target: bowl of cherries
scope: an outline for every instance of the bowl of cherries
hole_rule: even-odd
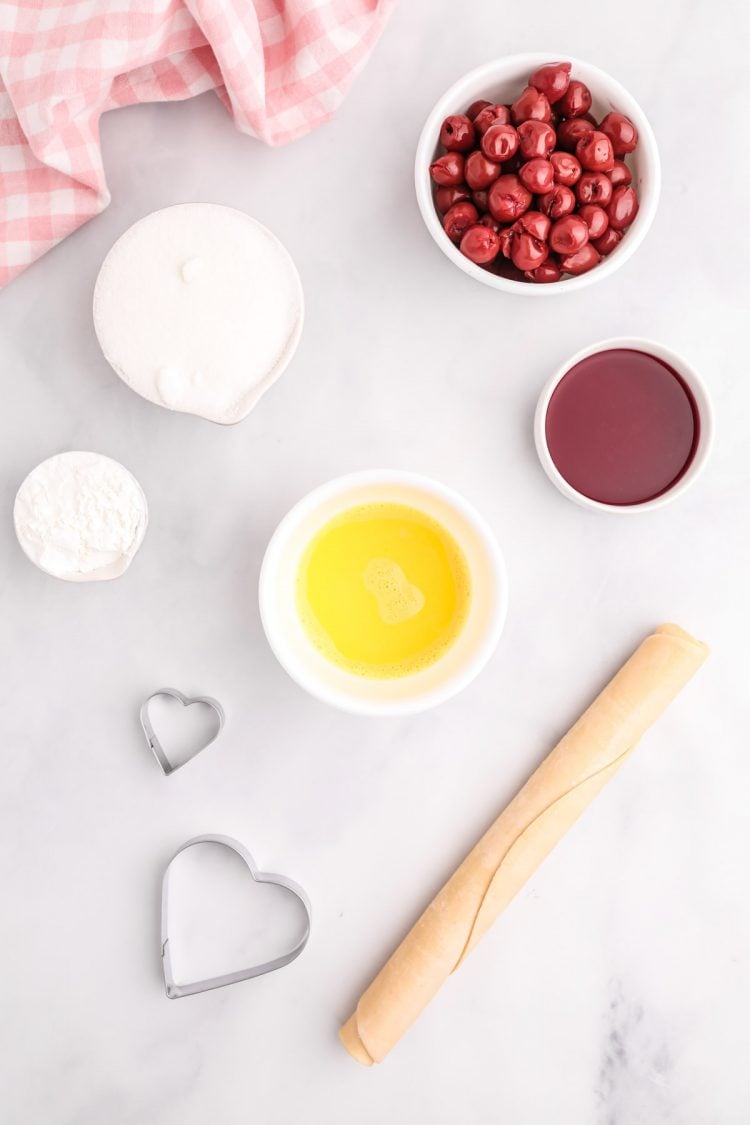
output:
[[[610,275],[630,257],[646,235],[655,214],[660,190],[660,163],[655,139],[647,118],[633,96],[607,74],[584,61],[524,53],[478,67],[457,82],[442,96],[427,119],[416,151],[415,180],[418,203],[429,232],[446,255],[472,277],[497,289],[530,295],[569,292]]]

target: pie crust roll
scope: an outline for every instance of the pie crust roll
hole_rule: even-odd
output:
[[[340,1030],[341,1042],[354,1059],[368,1067],[387,1055],[458,966],[633,750],[639,739],[689,681],[708,655],[708,648],[675,625],[662,625],[647,637],[561,741],[555,747],[442,888],[361,997],[355,1011]]]

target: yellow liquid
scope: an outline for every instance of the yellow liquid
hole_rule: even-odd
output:
[[[297,608],[304,627],[312,642],[329,660],[352,673],[372,678],[391,678],[409,675],[434,663],[456,639],[466,619],[470,600],[470,577],[466,559],[453,537],[435,520],[412,507],[394,503],[374,503],[348,509],[327,523],[311,540],[301,560],[297,581]]]

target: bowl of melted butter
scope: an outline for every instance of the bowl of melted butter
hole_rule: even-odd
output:
[[[424,476],[376,469],[335,479],[302,498],[280,523],[268,546],[261,571],[259,597],[263,626],[272,649],[290,676],[314,697],[345,710],[364,715],[404,715],[438,705],[468,685],[487,663],[499,640],[507,608],[507,578],[503,558],[492,531],[476,510],[454,491]]]

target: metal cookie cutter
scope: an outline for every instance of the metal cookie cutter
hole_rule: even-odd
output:
[[[140,710],[140,721],[149,746],[165,776],[168,776],[195,757],[213,743],[222,731],[226,719],[223,707],[216,699],[206,696],[188,697],[175,688],[164,687],[151,694],[143,703]],[[217,728],[212,737],[192,751],[186,759],[176,765],[172,764],[155,732],[150,719],[149,706],[152,700],[163,695],[177,699],[185,708],[197,704],[204,704],[213,711],[217,719]]]
[[[233,984],[274,971],[290,964],[302,953],[309,939],[311,928],[311,904],[304,890],[296,883],[282,875],[259,871],[251,854],[239,841],[224,835],[207,834],[195,837],[184,843],[171,858],[164,873],[162,884],[161,923],[161,951],[166,994],[170,999],[188,996]],[[169,944],[168,892],[170,868],[175,859],[188,848],[206,843],[219,844],[232,850],[242,858],[255,882],[280,886],[296,897],[303,906],[306,917],[306,924],[301,937],[291,950],[269,961],[243,969],[206,979],[180,984],[174,981]]]

